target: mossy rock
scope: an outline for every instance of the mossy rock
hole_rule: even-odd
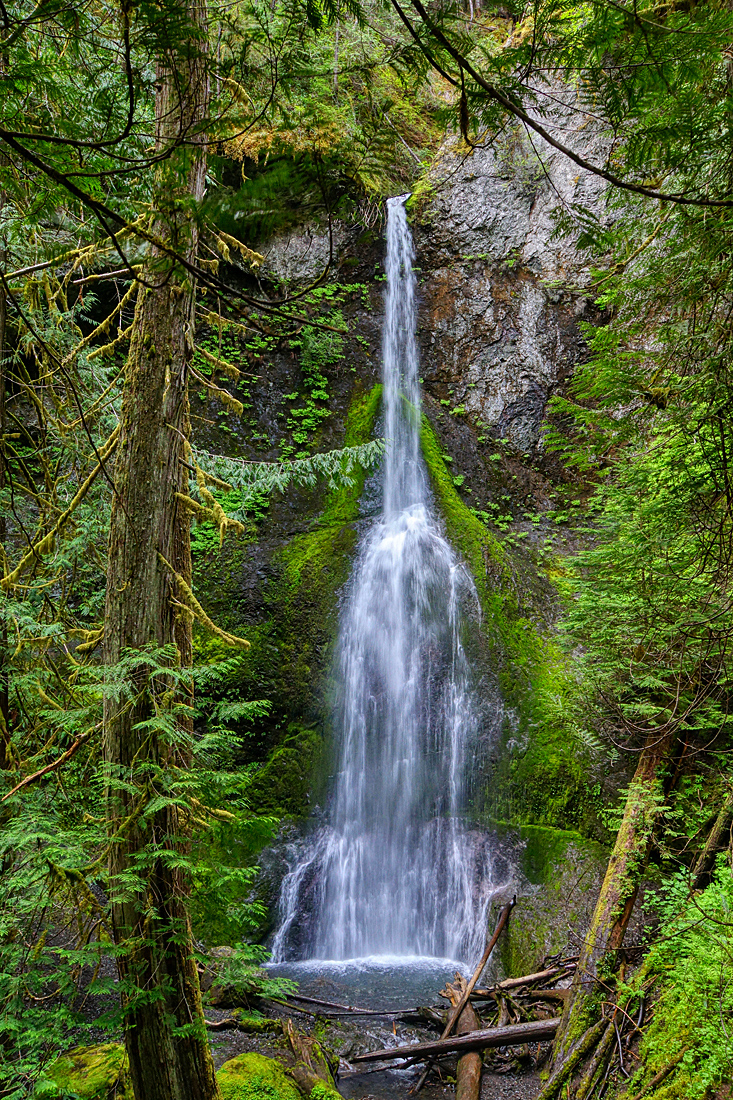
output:
[[[223,1100],[302,1100],[300,1092],[279,1062],[256,1053],[246,1053],[224,1063],[216,1075]]]
[[[342,1100],[341,1094],[335,1089],[325,1082],[322,1082],[315,1085],[308,1096],[308,1100]]]
[[[576,832],[536,826],[508,828],[503,836],[519,855],[519,865],[525,881],[499,950],[503,972],[511,976],[529,973],[542,967],[544,957],[560,953],[571,953],[575,944],[581,941],[591,921],[599,889],[604,876],[609,854],[607,849]]]
[[[287,737],[284,742],[272,752],[267,761],[253,777],[247,794],[251,804],[257,806],[260,813],[297,817],[307,815],[309,811],[309,794],[312,787],[314,774],[322,756],[322,738],[316,730],[301,723],[293,722],[288,725]]]
[[[506,721],[487,783],[474,795],[476,809],[496,820],[577,830],[587,836],[598,835],[597,808],[599,790],[580,740],[571,733],[575,682],[569,673],[567,662],[530,593],[537,570],[498,539],[461,499],[443,456],[443,449],[428,416],[422,415],[421,445],[435,499],[451,543],[470,568],[482,609],[482,635],[501,698],[512,718]]]
[[[47,1077],[52,1083],[51,1087],[45,1085],[36,1094],[45,1098],[73,1095],[81,1100],[134,1100],[133,1091],[127,1068],[127,1056],[123,1044],[110,1043],[98,1046],[80,1047],[61,1055],[47,1071]]]

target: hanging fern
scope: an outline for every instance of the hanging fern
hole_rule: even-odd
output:
[[[291,483],[312,487],[321,479],[325,479],[331,488],[353,485],[356,468],[371,469],[378,463],[384,451],[384,440],[378,439],[367,443],[313,455],[306,458],[275,462],[252,462],[231,458],[192,448],[192,454],[196,463],[210,479],[214,479],[222,488],[239,490],[243,495],[242,505],[228,518],[242,518],[249,502],[259,494],[283,491]],[[190,490],[194,498],[198,497],[199,487],[192,478]]]

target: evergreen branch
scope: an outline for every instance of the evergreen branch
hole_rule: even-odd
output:
[[[352,484],[351,473],[357,466],[367,469],[376,465],[384,451],[384,440],[378,439],[360,445],[333,450],[305,458],[273,463],[238,460],[192,448],[192,455],[207,477],[215,477],[223,487],[243,489],[251,494],[262,492],[283,491],[291,481],[311,487],[322,477],[326,478],[332,487]]]
[[[29,549],[12,572],[0,579],[0,586],[6,593],[15,585],[23,572],[35,561],[40,561],[43,555],[51,551],[56,537],[63,529],[71,516],[87,494],[103,467],[104,461],[110,457],[116,446],[119,434],[119,424],[98,452],[99,461],[82,484],[70,503],[47,534]]]
[[[192,590],[186,581],[173,567],[159,551],[158,559],[171,573],[177,583],[186,610],[196,618],[219,639],[226,644],[244,650],[251,648],[251,643],[247,640],[230,634],[219,627],[212,621],[196,598]]]
[[[0,803],[3,803],[21,790],[59,768],[73,756],[78,750],[83,745],[88,741],[94,732],[101,728],[103,723],[99,722],[75,741],[62,755],[36,772],[26,777],[0,799]]]

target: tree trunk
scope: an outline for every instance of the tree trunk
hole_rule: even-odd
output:
[[[695,862],[692,873],[693,877],[692,888],[696,891],[702,891],[710,884],[717,854],[727,848],[731,841],[731,827],[733,823],[733,795],[729,795],[721,808],[708,836],[704,847]]]
[[[8,751],[10,743],[10,655],[8,645],[8,625],[6,615],[0,611],[0,771],[4,771],[8,765]],[[7,310],[6,290],[4,285],[0,285],[0,491],[6,487],[6,470],[7,457],[6,450],[6,383],[5,354]],[[0,544],[4,550],[7,536],[7,526],[4,505],[0,509]],[[0,265],[6,271],[8,253],[4,239],[0,246]],[[5,205],[5,195],[0,193],[0,214],[3,210]],[[5,72],[5,60],[3,56],[0,60],[0,71]],[[0,165],[5,163],[5,156],[0,154]]]
[[[5,614],[0,613],[0,772],[7,768],[7,752],[10,739],[10,726],[9,703],[10,676],[7,620]],[[6,301],[5,288],[0,285],[0,490],[4,489],[6,482],[6,464],[5,443],[6,421],[5,403],[6,399],[4,358],[5,354]],[[0,507],[0,544],[4,547],[7,535],[7,530],[4,510]],[[0,263],[5,264],[5,250],[0,248]],[[0,211],[3,204],[0,200]]]
[[[109,691],[105,703],[105,759],[110,779],[107,814],[111,837],[110,868],[113,930],[117,947],[127,1051],[136,1100],[211,1100],[219,1095],[207,1040],[187,909],[189,885],[180,865],[188,845],[187,827],[177,806],[169,804],[142,818],[142,810],[165,789],[170,769],[188,766],[190,722],[183,704],[191,702],[190,689],[174,688],[171,678],[138,665],[132,699],[118,699]],[[124,387],[111,522],[105,617],[105,662],[111,671],[126,652],[168,646],[178,650],[168,665],[190,668],[192,656],[191,621],[172,605],[176,584],[162,558],[190,584],[191,570],[189,518],[175,496],[188,485],[182,454],[189,427],[187,383],[193,344],[195,286],[188,272],[162,250],[152,249],[145,268],[146,287],[139,294]],[[205,146],[196,139],[208,108],[208,72],[206,54],[206,12],[203,0],[189,0],[184,11],[188,25],[175,30],[181,37],[157,64],[157,148],[171,151],[156,178],[154,235],[189,263],[195,260],[199,233],[187,207],[204,196]]]
[[[624,815],[607,868],[588,934],[582,944],[571,991],[555,1046],[554,1066],[560,1065],[596,1015],[600,980],[613,979],[619,960],[619,952],[634,905],[643,871],[646,864],[653,832],[663,799],[661,774],[674,742],[673,735],[650,735],[640,755],[636,771],[629,788]]]

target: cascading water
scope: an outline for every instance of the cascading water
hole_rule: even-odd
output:
[[[340,697],[336,711],[337,769],[328,822],[296,854],[281,889],[279,926],[273,946],[274,962],[304,958],[341,960],[373,956],[427,956],[470,960],[481,951],[492,892],[489,853],[485,836],[464,826],[466,776],[478,727],[461,633],[467,618],[478,613],[472,581],[445,539],[433,513],[427,477],[420,450],[420,400],[412,242],[403,197],[389,200],[387,231],[387,287],[383,345],[384,409],[387,446],[382,468],[383,512],[363,539],[341,624],[338,675]]]

